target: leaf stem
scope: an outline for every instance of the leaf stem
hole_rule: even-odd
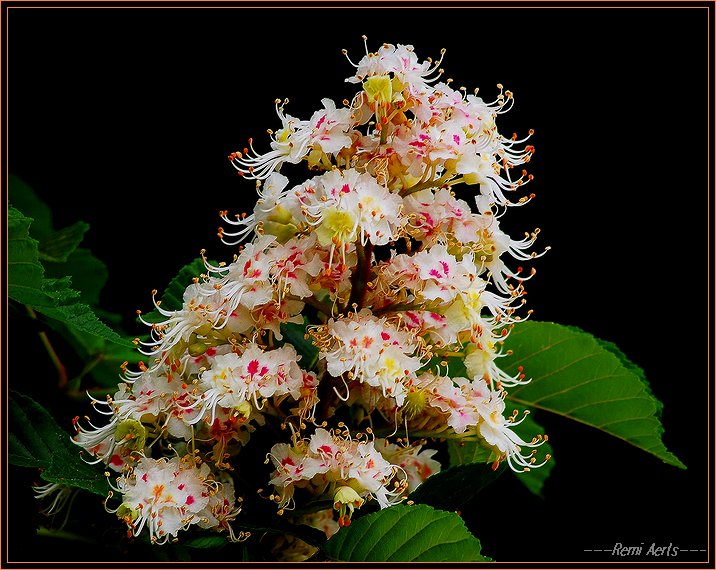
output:
[[[66,368],[57,354],[48,336],[45,331],[40,331],[39,334],[41,341],[58,373],[58,388],[64,388],[68,382],[68,376]],[[27,312],[31,318],[37,320],[37,315],[30,305],[26,305]]]

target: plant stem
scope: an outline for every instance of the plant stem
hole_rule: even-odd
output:
[[[359,236],[359,238],[356,243],[356,250],[358,258],[352,278],[350,297],[344,309],[344,313],[354,307],[357,313],[363,306],[367,293],[368,285],[372,268],[373,244],[369,241],[364,247]]]
[[[41,341],[58,373],[58,387],[63,388],[67,385],[68,379],[67,371],[64,365],[61,361],[45,331],[40,331],[39,334]],[[27,312],[31,318],[37,320],[37,315],[33,309],[29,306],[26,306]]]
[[[313,296],[309,297],[301,298],[291,295],[285,295],[284,298],[290,300],[302,302],[312,306],[322,313],[329,317],[332,316],[332,308],[325,303],[317,299]]]

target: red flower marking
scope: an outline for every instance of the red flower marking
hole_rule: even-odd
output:
[[[258,360],[253,360],[251,361],[250,361],[247,367],[247,372],[248,370],[249,374],[253,375],[257,373],[259,368],[259,364]]]

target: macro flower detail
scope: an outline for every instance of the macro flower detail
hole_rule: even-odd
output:
[[[507,390],[530,382],[522,368],[509,373],[499,367],[513,326],[525,320],[525,284],[535,273],[514,265],[542,255],[532,251],[539,229],[515,240],[504,232],[500,220],[510,208],[532,200],[522,190],[532,177],[525,172],[514,177],[512,170],[529,162],[534,150],[527,142],[530,136],[505,138],[497,129],[498,118],[514,104],[513,94],[501,88],[492,103],[442,81],[441,59],[421,61],[411,46],[386,44],[359,59],[346,83],[357,91],[339,104],[326,97],[307,119],[287,114],[287,100],[276,100],[279,128],[270,132],[266,151],[252,138],[242,151],[229,154],[231,165],[257,190],[253,210],[235,215],[221,209],[218,236],[232,250],[226,262],[200,251],[200,273],[161,300],[152,292],[153,312],[139,315],[149,334],[134,340],[143,359],[135,367],[126,362],[115,394],[90,401],[105,423],[76,419],[74,440],[87,464],[104,464],[112,490],[105,505],[126,523],[130,536],[148,535],[153,544],[177,540],[190,531],[221,534],[230,541],[250,538],[240,525],[255,513],[318,529],[327,536],[340,532],[355,518],[405,502],[416,489],[445,469],[446,441],[474,441],[489,455],[484,462],[496,467],[503,461],[517,473],[537,468],[549,458],[538,454],[547,437],[522,438],[515,429],[524,419],[506,409]],[[315,546],[288,534],[273,541],[267,550],[291,561],[315,554]],[[292,179],[301,164],[310,175]],[[39,491],[50,497],[55,488]]]
[[[162,543],[177,535],[180,530],[185,530],[191,525],[200,522],[199,514],[208,504],[212,481],[209,477],[209,467],[205,464],[199,468],[175,458],[168,460],[164,458],[156,460],[148,458],[141,458],[130,474],[124,475],[118,479],[117,488],[122,495],[122,503],[117,512],[118,516],[124,520],[134,535],[138,535],[146,525],[152,542]]]

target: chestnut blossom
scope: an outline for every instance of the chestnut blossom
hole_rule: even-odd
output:
[[[402,468],[388,462],[375,447],[374,442],[354,440],[345,432],[331,432],[319,427],[309,438],[300,440],[292,445],[280,443],[273,446],[268,456],[275,468],[270,482],[276,490],[275,500],[281,508],[291,508],[295,488],[308,488],[321,495],[329,495],[332,499],[334,508],[339,514],[339,526],[349,526],[353,511],[369,500],[374,498],[382,509],[400,501],[407,484],[405,477],[394,478],[403,473]]]
[[[144,457],[130,472],[117,479],[117,490],[122,494],[122,503],[116,513],[125,522],[136,537],[146,525],[152,543],[164,543],[171,537],[176,537],[179,531],[201,521],[200,514],[209,502],[213,481],[207,464],[196,467],[192,461],[183,461],[176,457],[171,459],[153,459]]]
[[[533,178],[523,169],[534,152],[527,136],[504,137],[498,129],[499,117],[514,105],[514,95],[500,86],[492,102],[442,81],[442,60],[420,60],[411,45],[385,44],[359,58],[346,82],[357,89],[342,105],[323,97],[320,108],[300,119],[286,113],[286,101],[275,100],[279,123],[264,151],[250,138],[246,149],[228,155],[233,167],[254,185],[258,197],[252,211],[232,216],[221,210],[220,239],[232,249],[226,261],[211,261],[202,249],[203,272],[175,290],[164,305],[153,295],[154,313],[138,317],[150,330],[137,341],[140,362],[122,367],[121,381],[111,397],[91,401],[105,423],[76,419],[74,441],[88,463],[101,463],[118,477],[108,502],[135,537],[145,531],[153,543],[164,543],[191,527],[225,534],[230,541],[245,538],[231,529],[241,510],[235,489],[256,491],[297,522],[320,528],[328,537],[346,525],[371,501],[383,509],[399,502],[443,467],[427,438],[468,438],[491,450],[490,462],[504,461],[517,472],[541,466],[534,452],[547,438],[522,439],[514,429],[522,420],[506,407],[507,389],[530,381],[521,367],[509,374],[500,366],[511,327],[524,320],[525,285],[535,272],[520,265],[542,255],[533,251],[539,228],[516,240],[503,231],[502,217],[510,208],[528,203],[533,196],[522,191]],[[273,550],[290,560],[305,559],[314,550],[299,539],[285,537]],[[281,169],[285,163],[307,166],[311,176],[292,181]],[[257,450],[270,466],[264,473],[251,464]],[[302,511],[305,502],[332,506],[313,514]],[[44,498],[57,494],[58,487],[37,489]],[[263,482],[249,489],[255,476]]]

